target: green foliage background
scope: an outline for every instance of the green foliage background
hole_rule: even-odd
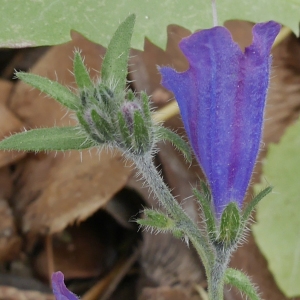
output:
[[[76,30],[94,42],[107,46],[110,39],[120,22],[124,20],[130,13],[136,13],[137,19],[131,46],[142,50],[145,36],[160,47],[164,48],[166,44],[166,27],[170,24],[177,24],[193,31],[200,29],[212,27],[211,0],[205,0],[152,0],[30,0],[0,0],[0,47],[17,47],[60,44],[70,40],[70,29]],[[282,23],[297,32],[300,13],[300,0],[219,0],[217,4],[218,15],[220,26],[225,21],[231,19],[240,19],[256,22],[267,21],[272,19]]]
[[[257,242],[262,252],[268,261],[269,268],[272,272],[277,283],[286,296],[293,297],[300,295],[300,188],[299,184],[300,172],[300,119],[297,123],[288,128],[285,134],[279,144],[274,144],[269,146],[268,155],[263,166],[263,173],[262,182],[274,185],[274,191],[259,203],[256,217],[257,223],[252,226],[253,232]]]

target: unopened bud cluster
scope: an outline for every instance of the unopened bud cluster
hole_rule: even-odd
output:
[[[80,123],[90,138],[97,144],[104,144],[116,147],[125,152],[129,152],[135,155],[142,155],[151,151],[154,145],[154,127],[152,123],[148,96],[142,92],[139,98],[130,90],[122,95],[115,94],[114,89],[101,83],[91,89],[84,90],[80,92],[81,108],[77,112],[77,116]]]

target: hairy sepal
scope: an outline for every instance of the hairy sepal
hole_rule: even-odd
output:
[[[204,220],[206,227],[207,233],[209,238],[213,243],[217,238],[217,234],[215,220],[214,214],[212,210],[210,198],[210,194],[207,195],[203,189],[202,189],[201,193],[198,189],[193,189],[193,192],[197,200],[199,201],[203,215]]]
[[[220,244],[226,249],[228,249],[234,247],[237,243],[240,237],[241,233],[242,226],[242,222],[239,208],[235,202],[230,202],[226,207],[223,212],[221,217],[218,238],[216,242],[218,243],[216,244]]]

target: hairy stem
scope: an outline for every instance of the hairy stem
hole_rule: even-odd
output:
[[[224,280],[225,272],[228,266],[229,260],[230,259],[231,249],[225,249],[221,246],[218,245],[215,247],[216,251],[216,258],[210,274],[206,274],[208,275],[206,276],[211,278],[209,280],[210,284],[208,287],[208,290],[209,300],[223,300],[224,290]]]
[[[175,199],[161,177],[153,163],[150,154],[148,159],[146,156],[133,157],[129,157],[135,162],[137,168],[141,173],[143,177],[149,185],[155,195],[166,210],[173,218],[176,223],[178,227],[176,227],[184,232],[192,243],[201,258],[207,274],[210,274],[214,259],[213,252],[207,239],[203,236],[198,228],[190,218],[183,210],[182,208]]]

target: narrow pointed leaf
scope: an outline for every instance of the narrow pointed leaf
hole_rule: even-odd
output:
[[[59,102],[63,105],[75,111],[80,104],[79,98],[68,89],[59,83],[37,75],[23,72],[16,72],[16,77],[28,84],[34,87],[48,95]]]
[[[234,244],[236,243],[239,236],[240,231],[241,227],[240,213],[236,203],[234,202],[230,202],[226,207],[223,212],[221,216],[221,220],[219,234],[219,241],[225,245],[225,246],[229,246]]]
[[[9,150],[32,151],[48,151],[55,150],[59,151],[70,150],[76,150],[85,149],[93,146],[93,144],[87,140],[87,136],[79,132],[77,127],[54,127],[52,128],[47,128],[35,129],[15,134],[5,139],[0,142],[0,150]]]
[[[121,93],[125,89],[127,73],[127,66],[129,54],[131,38],[135,21],[135,15],[131,14],[125,21],[121,23],[116,31],[113,36],[108,46],[102,65],[101,71],[101,75],[102,81],[106,84],[116,83],[116,87],[115,89],[116,93]]]
[[[189,146],[179,135],[172,131],[167,128],[163,127],[158,127],[157,129],[157,133],[160,140],[166,140],[171,142],[173,146],[183,153],[184,156],[187,161],[190,162],[192,161],[192,154],[191,150]]]
[[[93,84],[88,71],[85,65],[82,57],[79,51],[75,51],[74,62],[73,64],[74,72],[76,83],[79,89],[90,88],[94,85]]]
[[[193,192],[195,196],[200,203],[204,216],[204,220],[207,228],[208,235],[210,239],[210,240],[215,241],[216,239],[216,228],[214,214],[212,210],[210,201],[207,198],[205,194],[203,194],[196,189],[193,189]]]
[[[247,222],[247,221],[251,215],[252,212],[255,208],[258,203],[267,195],[271,192],[273,188],[270,186],[263,190],[253,198],[250,202],[246,207],[243,213],[243,217],[242,217],[245,222]]]
[[[227,284],[229,284],[237,288],[245,295],[251,300],[259,300],[261,299],[256,289],[253,285],[248,277],[243,273],[237,270],[230,268],[228,268],[225,273],[225,277],[224,277],[226,285]]]
[[[145,209],[144,212],[145,217],[142,219],[138,219],[137,222],[140,225],[145,226],[149,226],[155,229],[160,230],[171,230],[175,227],[175,222],[173,220],[163,213],[155,210],[149,209]]]

